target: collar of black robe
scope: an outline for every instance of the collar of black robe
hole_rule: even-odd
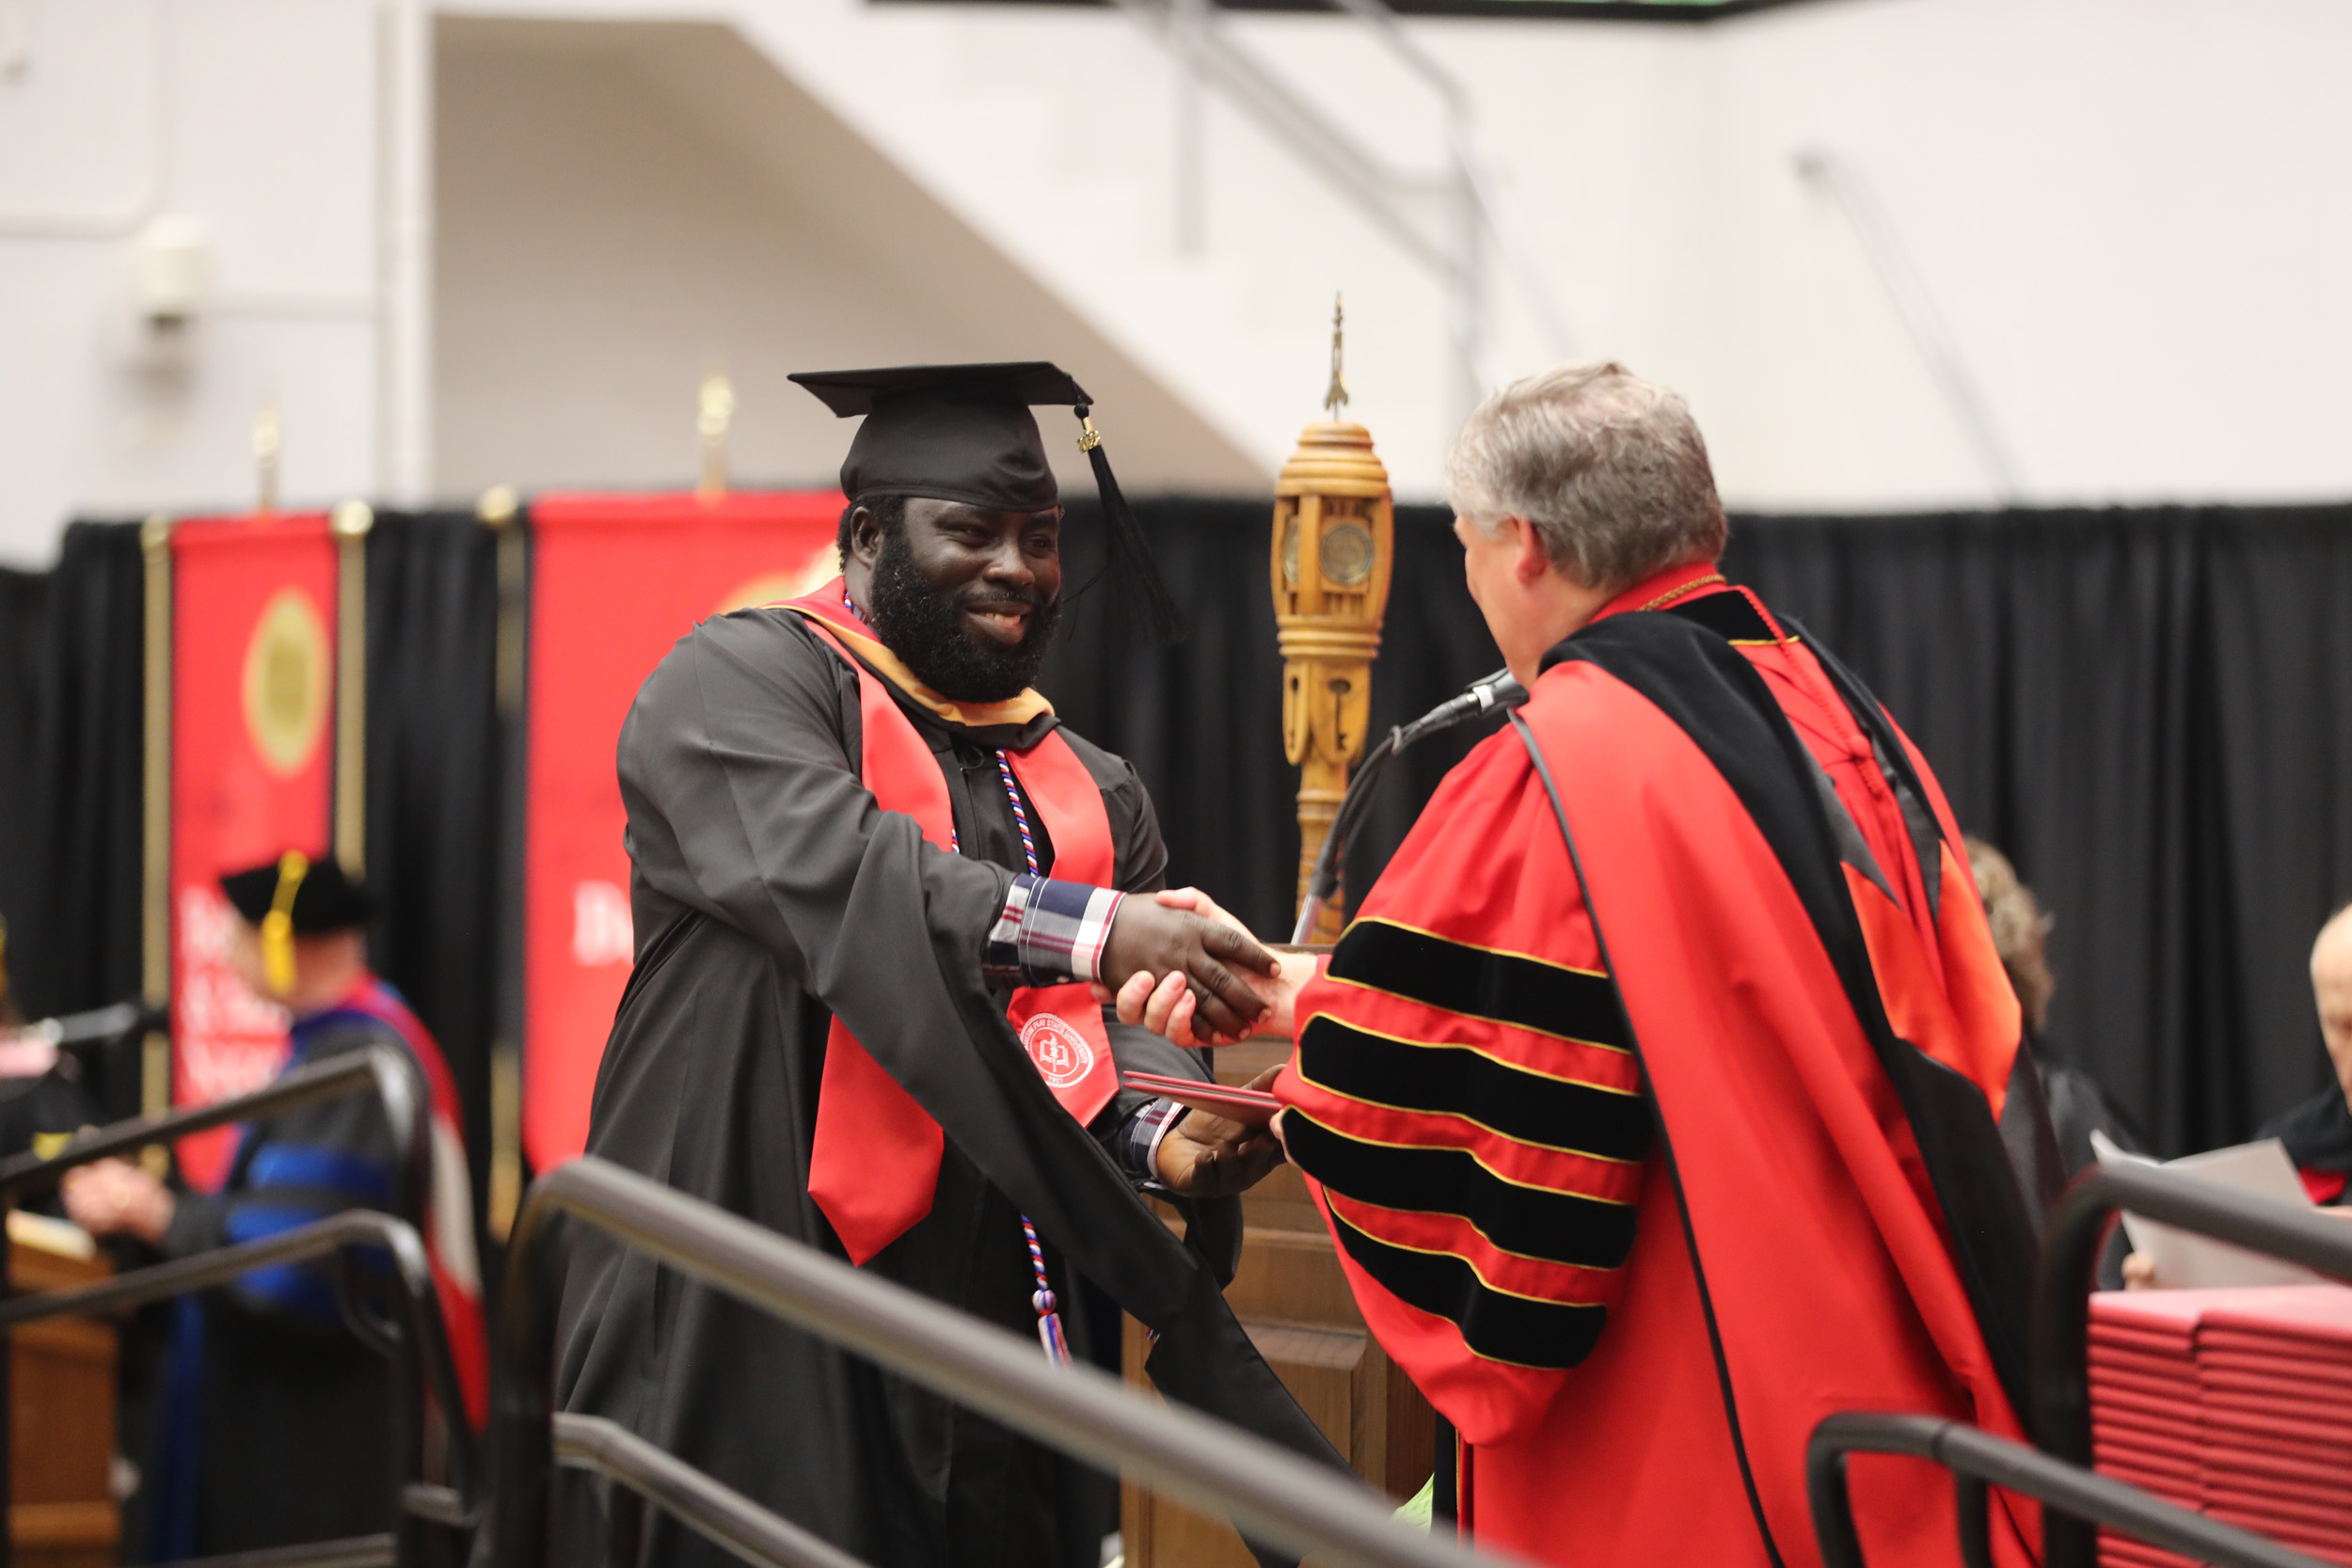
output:
[[[882,680],[903,710],[922,725],[963,737],[986,748],[1027,752],[1059,723],[1050,703],[1033,688],[996,705],[960,703],[930,689],[843,605],[844,580],[837,577],[815,593],[783,606],[823,626],[853,657]]]
[[[2263,1125],[2256,1137],[2280,1137],[2293,1164],[2301,1169],[2352,1173],[2352,1111],[2341,1087],[2331,1082],[2326,1089]]]

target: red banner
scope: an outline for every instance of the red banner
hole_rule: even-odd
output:
[[[524,1148],[538,1170],[578,1154],[585,1146],[594,1080],[634,957],[624,811],[614,768],[618,733],[641,684],[681,636],[713,613],[800,595],[833,575],[840,494],[737,493],[707,504],[690,495],[617,496],[549,495],[532,500],[525,911]]]
[[[170,870],[172,980],[173,1102],[203,1104],[263,1086],[284,1064],[289,1019],[283,1008],[249,990],[228,963],[233,915],[217,883],[221,874],[266,863],[291,847],[321,858],[329,851],[338,556],[324,514],[266,518],[190,520],[172,529],[172,734]],[[182,1170],[199,1186],[217,1191],[234,1151],[235,1129],[220,1129],[180,1143]]]

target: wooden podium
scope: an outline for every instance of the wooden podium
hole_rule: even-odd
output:
[[[1243,1198],[1248,1226],[1239,1274],[1225,1294],[1255,1345],[1312,1418],[1366,1481],[1401,1503],[1418,1492],[1432,1473],[1435,1420],[1432,1409],[1367,1332],[1341,1270],[1329,1234],[1313,1208],[1296,1168],[1285,1164]],[[1121,1527],[1128,1568],[1254,1568],[1254,1560],[1225,1521],[1202,1516],[1130,1483],[1123,1488]],[[1239,1085],[1289,1054],[1287,1041],[1254,1041],[1216,1053],[1219,1080]],[[1127,1320],[1122,1362],[1127,1382],[1149,1387],[1141,1369],[1149,1345],[1139,1323]]]
[[[121,1524],[110,1483],[116,1439],[117,1332],[111,1323],[96,1320],[54,1318],[21,1325],[8,1333],[13,1409],[9,1449],[11,1487],[10,1532],[15,1568],[110,1568],[118,1560]],[[102,1257],[83,1260],[13,1240],[8,1250],[13,1290],[30,1292],[83,1284],[107,1276],[112,1269]]]

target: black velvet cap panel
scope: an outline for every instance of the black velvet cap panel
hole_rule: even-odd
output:
[[[363,884],[351,880],[332,858],[312,862],[298,886],[290,912],[294,933],[302,935],[321,934],[364,925],[374,912],[375,904]],[[260,926],[272,909],[278,889],[279,863],[273,861],[262,866],[224,875],[219,882],[231,906],[249,925]]]
[[[1057,505],[1058,491],[1030,404],[1078,405],[1091,401],[1073,377],[1049,362],[1009,362],[797,373],[791,376],[840,417],[866,416],[839,472],[842,491],[853,499],[894,496],[935,498],[993,509],[1036,511]]]

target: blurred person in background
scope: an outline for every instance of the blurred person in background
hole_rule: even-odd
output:
[[[0,1159],[36,1149],[47,1152],[52,1141],[102,1119],[98,1107],[82,1082],[81,1065],[74,1055],[59,1050],[56,1037],[25,1020],[16,999],[8,971],[8,927],[0,917]],[[27,1206],[43,1213],[60,1212],[55,1193],[34,1195]]]
[[[178,1299],[154,1455],[144,1486],[154,1561],[372,1535],[394,1524],[391,1364],[345,1326],[329,1263],[260,1267],[220,1291]],[[425,1214],[406,1214],[422,1234],[467,1409],[443,1415],[480,1425],[486,1406],[487,1360],[469,1179],[453,1083],[436,1043],[394,991],[368,969],[364,928],[373,900],[333,863],[289,852],[271,863],[221,879],[236,918],[229,955],[242,980],[293,1014],[286,1073],[356,1050],[390,1045],[414,1061],[430,1093],[431,1179]],[[94,1236],[131,1236],[172,1259],[265,1238],[356,1207],[401,1214],[405,1176],[387,1116],[374,1095],[355,1094],[246,1125],[220,1194],[179,1190],[132,1162],[105,1160],[68,1172],[62,1191],[68,1215]]]
[[[2090,1134],[2100,1131],[2128,1152],[2147,1152],[2147,1141],[2132,1118],[2091,1074],[2051,1047],[2046,1036],[2048,1012],[2056,983],[2046,958],[2046,938],[2055,922],[2001,850],[1971,835],[1964,840],[1974,881],[1983,904],[1994,945],[2017,997],[2023,1016],[2026,1041],[2041,1072],[2062,1162],[2068,1177],[2077,1173],[2094,1161]]]
[[[2352,1218],[2352,905],[2346,905],[2323,925],[2311,953],[2310,971],[2323,1043],[2335,1081],[2309,1099],[2261,1126],[2255,1139],[2280,1138],[2312,1202],[2344,1218]],[[2146,1254],[2133,1253],[2122,1259],[2122,1283],[2133,1289],[2161,1288],[2153,1260]]]
[[[2352,1178],[2352,904],[2339,910],[2320,929],[2310,957],[2310,973],[2323,1041],[2335,1081],[2307,1101],[2264,1125],[2257,1138],[2280,1137],[2314,1202],[2326,1206],[2344,1206]]]

